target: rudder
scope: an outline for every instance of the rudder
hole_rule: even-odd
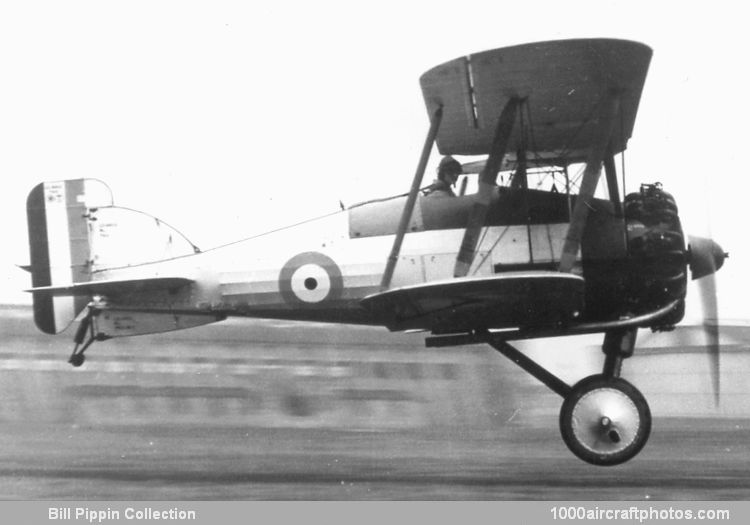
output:
[[[104,185],[100,182],[88,179],[71,180],[40,183],[32,189],[27,198],[27,212],[32,282],[32,287],[56,286],[89,281],[91,276],[89,238],[88,232],[86,194],[87,186],[93,182]],[[65,330],[90,301],[86,296],[56,296],[49,294],[33,293],[34,320],[38,328],[45,333],[56,334]]]

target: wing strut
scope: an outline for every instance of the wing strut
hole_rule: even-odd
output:
[[[607,184],[609,190],[610,200],[614,207],[615,213],[617,217],[623,217],[624,214],[622,201],[620,199],[616,168],[613,154],[607,154],[604,160],[604,165]]]
[[[468,273],[474,259],[479,235],[491,202],[492,194],[496,186],[496,179],[503,159],[507,150],[508,142],[513,129],[517,109],[522,99],[513,96],[508,101],[500,114],[488,158],[479,176],[479,184],[477,198],[472,207],[460,249],[456,259],[454,270],[454,277],[465,277]]]
[[[568,272],[572,271],[581,242],[590,207],[601,173],[601,169],[614,127],[616,116],[619,110],[620,94],[612,90],[604,99],[600,108],[595,139],[587,159],[579,193],[576,200],[560,260],[559,271]]]
[[[433,146],[436,139],[443,113],[442,106],[439,106],[432,117],[430,126],[412,183],[400,220],[392,248],[387,261],[385,270],[382,278],[380,288],[382,292],[389,288],[398,259],[404,237],[412,216],[413,211],[429,157]]]

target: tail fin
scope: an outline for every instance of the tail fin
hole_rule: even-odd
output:
[[[93,184],[105,187],[100,181],[89,179],[73,180],[41,183],[31,190],[27,199],[27,215],[29,235],[32,287],[56,286],[90,281],[90,262],[91,258],[88,233],[86,193],[87,187]],[[33,293],[34,318],[37,326],[44,333],[54,334],[65,330],[88,303],[89,298],[85,296],[60,297],[47,294]]]

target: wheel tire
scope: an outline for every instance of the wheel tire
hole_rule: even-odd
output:
[[[570,450],[582,460],[595,465],[610,466],[623,463],[634,457],[644,446],[649,436],[651,428],[651,416],[649,407],[643,395],[630,383],[620,378],[611,378],[600,375],[593,375],[586,378],[577,383],[562,404],[559,421],[562,438]]]

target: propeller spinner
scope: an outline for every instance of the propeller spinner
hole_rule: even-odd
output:
[[[692,278],[694,280],[713,274],[723,266],[724,260],[728,257],[728,253],[724,252],[720,245],[711,239],[699,237],[690,236],[688,252],[689,256],[688,260]]]

